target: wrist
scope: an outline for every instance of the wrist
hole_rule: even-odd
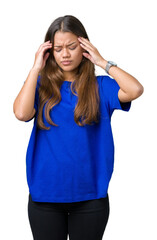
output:
[[[105,70],[107,74],[110,74],[109,71],[111,67],[117,67],[117,64],[116,63],[112,61],[108,61],[106,66]]]
[[[107,60],[103,59],[100,63],[99,66],[105,70],[107,64]]]
[[[39,74],[40,73],[40,69],[36,67],[33,66],[31,69],[31,73],[32,72]]]

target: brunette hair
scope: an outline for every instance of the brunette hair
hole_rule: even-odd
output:
[[[54,20],[48,29],[45,38],[45,42],[49,40],[52,44],[52,48],[49,50],[50,54],[46,62],[45,67],[41,70],[40,75],[39,99],[38,113],[37,120],[37,126],[42,129],[49,130],[51,127],[46,127],[43,122],[42,115],[44,104],[46,103],[44,112],[46,120],[49,124],[55,126],[59,126],[54,123],[50,117],[50,110],[57,104],[61,101],[61,97],[60,88],[64,81],[64,77],[62,69],[58,66],[56,62],[53,54],[54,44],[54,36],[57,31],[66,32],[70,32],[78,36],[89,39],[85,29],[81,22],[75,17],[71,15],[65,15]],[[94,122],[97,123],[99,122],[99,116],[100,114],[99,109],[99,105],[100,101],[97,80],[95,74],[95,67],[93,63],[88,59],[83,56],[83,60],[78,67],[75,78],[71,85],[71,90],[74,95],[78,96],[77,104],[76,104],[74,112],[74,120],[79,126],[83,126],[86,124],[92,125]]]

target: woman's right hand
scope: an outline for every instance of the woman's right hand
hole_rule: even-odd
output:
[[[43,69],[50,54],[49,52],[45,53],[45,52],[51,48],[52,48],[52,43],[50,41],[46,41],[48,42],[43,42],[45,43],[41,44],[38,50],[35,55],[34,66],[33,64],[33,69],[37,69],[39,72]]]

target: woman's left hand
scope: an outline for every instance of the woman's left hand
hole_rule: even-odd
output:
[[[87,51],[89,52],[87,53],[84,52],[83,55],[84,56],[90,60],[91,62],[99,66],[100,66],[102,62],[104,59],[100,54],[95,46],[93,46],[89,40],[82,37],[80,38],[79,36],[78,40],[80,41],[80,46]]]

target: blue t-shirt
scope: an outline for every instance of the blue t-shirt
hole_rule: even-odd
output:
[[[40,83],[40,74],[37,81],[34,106],[36,110],[36,112],[34,119],[34,123],[27,150],[26,157],[26,169],[28,186],[33,201],[42,202],[76,202],[102,198],[107,196],[109,183],[112,175],[114,162],[114,144],[111,126],[111,118],[112,114],[115,109],[120,109],[128,112],[131,106],[131,102],[121,103],[118,98],[118,92],[120,88],[118,84],[113,78],[104,75],[96,76],[98,82],[100,99],[100,110],[101,114],[99,123],[95,123],[94,125],[86,125],[82,127],[77,125],[74,120],[74,111],[77,98],[71,91],[70,86],[71,82],[65,81],[63,83],[60,90],[62,99],[50,112],[51,119],[57,124],[60,125],[58,127],[48,124],[43,113],[43,121],[46,126],[50,126],[50,130],[42,130],[37,127],[38,102],[39,98],[38,94],[38,90]],[[45,109],[45,104],[43,110]]]

